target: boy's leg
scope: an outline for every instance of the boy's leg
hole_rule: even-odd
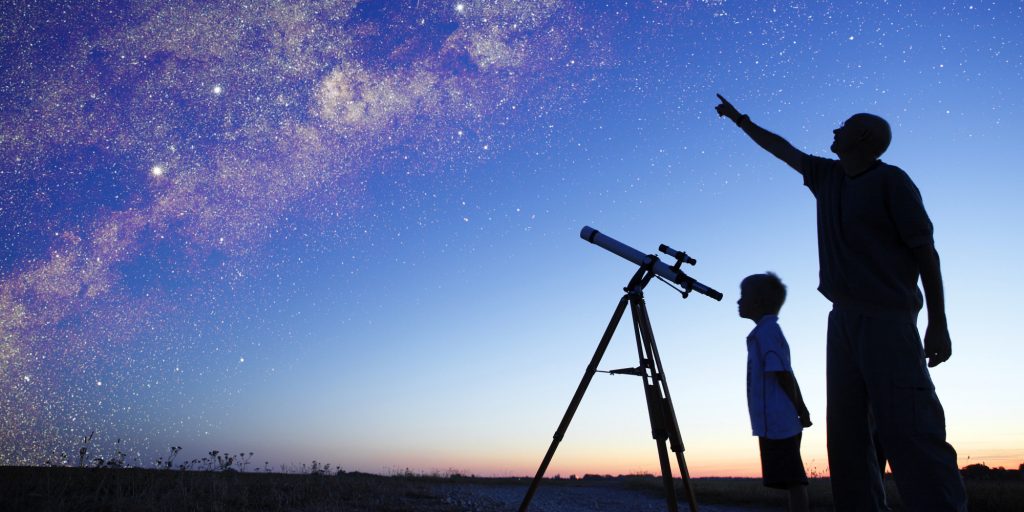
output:
[[[807,487],[804,485],[796,485],[789,488],[789,508],[790,512],[809,512],[809,504],[807,491]]]
[[[915,316],[865,318],[865,341],[868,346],[866,365],[870,366],[868,386],[875,420],[904,505],[910,511],[960,512],[966,510],[966,494],[957,464],[955,451],[946,441],[944,413],[927,370]]]
[[[862,347],[858,343],[858,334],[863,328],[857,314],[833,310],[829,315],[827,345],[827,412],[826,419],[828,456],[835,511],[873,512],[886,510],[884,490],[872,441],[872,435],[868,415],[868,396],[861,367]]]
[[[789,491],[790,510],[797,512],[806,512],[808,508],[806,487],[808,483],[800,453],[801,433],[785,439],[773,439],[759,438],[762,466],[763,484],[768,487]]]

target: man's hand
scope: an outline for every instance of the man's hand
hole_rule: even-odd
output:
[[[934,367],[950,358],[952,349],[951,346],[951,339],[948,331],[948,327],[945,323],[939,322],[929,322],[924,339],[925,356],[928,358],[928,367]]]
[[[719,116],[723,116],[728,118],[734,122],[737,122],[741,115],[735,107],[722,96],[719,94],[715,94],[721,102],[715,109]]]

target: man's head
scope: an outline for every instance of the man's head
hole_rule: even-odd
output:
[[[882,118],[873,114],[859,113],[852,116],[838,128],[833,131],[835,137],[830,149],[841,158],[850,157],[873,160],[879,158],[887,149],[891,141],[892,136],[889,124]]]
[[[737,302],[739,316],[757,322],[765,315],[777,315],[786,299],[786,288],[777,275],[771,272],[767,272],[763,274],[756,274],[746,277],[741,283],[741,296]]]

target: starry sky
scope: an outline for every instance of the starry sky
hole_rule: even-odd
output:
[[[745,336],[753,325],[735,315],[738,285],[744,276],[772,269],[788,284],[789,296],[780,316],[815,426],[804,433],[803,458],[811,473],[825,473],[824,333],[828,305],[818,292],[813,198],[793,171],[761,150],[714,110],[716,92],[805,152],[827,156],[833,129],[851,114],[867,110],[891,121],[895,140],[883,159],[908,171],[923,193],[943,265],[954,356],[932,372],[960,462],[1015,467],[1024,460],[1024,415],[1018,366],[1024,355],[1013,301],[1024,284],[1020,267],[1024,145],[1024,15],[1020,2],[518,1],[334,0],[321,2],[12,2],[0,24],[0,465],[71,460],[87,435],[94,455],[122,450],[143,467],[183,445],[179,462],[211,451],[255,453],[253,461],[275,468],[316,460],[363,472],[450,471],[490,475],[530,475],[535,471],[635,265],[578,238],[588,224],[648,254],[664,242],[698,259],[689,274],[726,294],[721,303],[696,294],[686,299],[656,281],[647,290],[648,305],[693,475],[758,475],[758,451],[745,414]],[[641,388],[635,376],[597,374],[547,474],[658,472]],[[637,365],[628,322],[612,342],[601,369]]]

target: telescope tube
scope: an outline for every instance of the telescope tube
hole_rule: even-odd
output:
[[[588,226],[584,226],[579,234],[581,238],[640,266],[650,265],[653,272],[669,281],[680,285],[719,301],[723,298],[723,294],[693,279],[681,271],[661,261],[655,255],[646,255],[639,251],[608,236],[601,233],[597,230]]]

